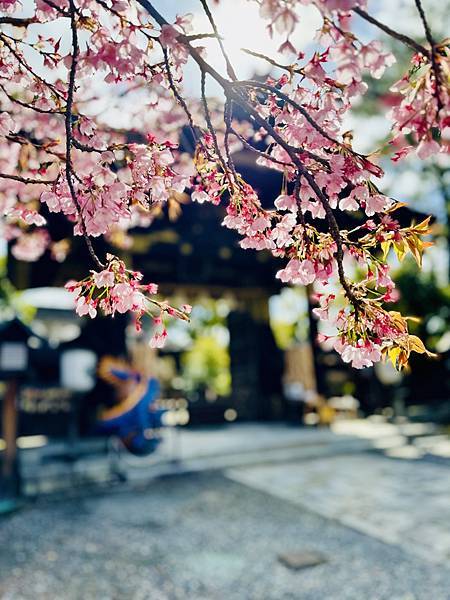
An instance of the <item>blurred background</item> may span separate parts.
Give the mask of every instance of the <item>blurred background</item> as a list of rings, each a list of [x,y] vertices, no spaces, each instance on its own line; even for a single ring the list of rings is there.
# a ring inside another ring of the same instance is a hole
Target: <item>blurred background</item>
[[[392,167],[388,156],[380,160],[386,172],[381,188],[409,206],[400,215],[405,222],[433,214],[435,246],[427,251],[421,273],[411,259],[394,265],[401,313],[421,318],[411,328],[439,358],[414,355],[409,370],[399,373],[388,365],[355,371],[315,340],[320,327],[313,315],[312,289],[284,287],[274,276],[281,264],[269,254],[240,249],[234,232],[221,227],[223,208],[184,203],[160,214],[149,229],[133,229],[129,246],[119,255],[175,304],[193,304],[192,323],[172,322],[166,347],[156,352],[146,345],[153,323],[145,322],[142,338],[127,317],[78,319],[70,295],[61,288],[69,278],[83,278],[88,256],[82,243],[75,244],[65,263],[45,256],[35,263],[16,262],[5,243],[0,268],[0,368],[1,422],[0,532],[12,550],[0,560],[0,596],[7,598],[223,598],[325,598],[448,599],[450,547],[450,282],[450,161],[443,154],[432,161],[407,160]],[[356,106],[347,128],[353,130],[356,149],[364,152],[385,147],[390,125],[385,115],[393,100],[387,89],[406,71],[410,52],[384,38],[399,60],[380,81],[371,80],[364,102]],[[270,55],[263,23],[260,32],[250,3],[237,31],[226,1],[217,10],[226,42],[240,77],[264,77],[269,74],[238,50],[242,44]],[[281,188],[279,174],[257,166],[247,150],[235,153],[236,167],[259,193],[264,206],[270,206]],[[378,18],[419,39],[421,35],[411,2],[384,2],[373,3]],[[446,3],[428,0],[428,15],[436,38],[445,38]],[[47,216],[52,237],[64,244],[72,227],[57,214]],[[298,31],[306,49],[311,47],[316,16],[311,8]],[[159,2],[169,19],[179,11],[178,2]],[[180,129],[181,151],[193,152],[188,133]],[[182,10],[201,20],[196,2],[185,2]],[[186,85],[195,95],[199,85],[193,72]],[[372,40],[374,32],[361,23],[361,36]],[[116,575],[119,564],[130,577]],[[82,580],[73,581],[76,564]],[[263,582],[270,576],[273,588]]]

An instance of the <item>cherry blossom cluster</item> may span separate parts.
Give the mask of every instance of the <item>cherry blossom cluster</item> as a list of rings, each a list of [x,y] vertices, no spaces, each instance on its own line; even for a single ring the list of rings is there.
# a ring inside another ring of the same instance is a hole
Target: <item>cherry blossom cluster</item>
[[[87,234],[94,237],[107,233],[114,224],[131,218],[131,206],[135,203],[147,209],[154,203],[167,201],[174,192],[182,193],[189,183],[189,177],[178,175],[173,169],[174,158],[171,151],[173,145],[169,142],[158,143],[149,135],[147,144],[136,144],[120,145],[118,150],[109,150],[101,152],[94,167],[88,160],[84,164],[81,160],[77,168],[77,181],[75,185],[78,201],[81,208],[84,224],[78,217],[78,212],[71,195],[65,174],[61,173],[51,190],[41,194],[40,201],[46,204],[50,212],[61,212],[76,221],[74,233],[79,235],[83,233],[83,224]],[[110,165],[115,163],[117,152],[125,164],[116,175]]]
[[[390,89],[398,96],[398,101],[390,113],[393,129],[392,143],[397,150],[394,160],[404,157],[415,147],[408,142],[407,136],[411,133],[419,158],[424,159],[441,151],[449,153],[450,135],[450,86],[449,82],[450,64],[450,44],[448,39],[436,43],[425,20],[424,25],[427,40],[431,47],[425,47],[385,26],[368,14],[366,0],[261,0],[260,5],[260,16],[269,21],[268,30],[287,34],[287,39],[280,49],[290,54],[297,52],[288,39],[299,19],[298,8],[303,5],[314,5],[323,16],[323,25],[316,39],[325,49],[323,53],[317,53],[299,70],[317,82],[326,82],[333,86],[345,85],[348,98],[366,93],[367,85],[361,78],[365,71],[378,80],[387,68],[396,62],[392,53],[382,51],[382,43],[377,39],[365,44],[358,39],[353,29],[353,21],[357,18],[365,19],[415,50],[411,60],[411,69]],[[335,64],[334,82],[326,66],[331,62]],[[423,20],[425,16],[420,2],[416,2]]]
[[[390,115],[393,125],[394,136],[391,143],[396,150],[393,160],[398,160],[406,156],[416,147],[417,156],[422,159],[426,159],[440,152],[450,153],[450,90],[448,85],[442,85],[441,80],[448,81],[450,72],[450,42],[447,40],[436,49],[436,65],[437,73],[428,59],[423,54],[416,54],[412,57],[411,68],[390,90],[396,94],[400,95],[401,101],[392,108]],[[415,146],[408,142],[408,136],[411,136]]]
[[[152,317],[154,328],[154,332],[149,345],[154,348],[162,348],[167,338],[167,330],[163,320],[165,315],[188,321],[192,306],[185,304],[179,309],[172,307],[167,301],[159,301],[153,297],[158,293],[158,286],[153,283],[146,284],[142,283],[143,276],[140,272],[128,270],[123,261],[112,255],[107,255],[107,263],[104,269],[100,271],[91,271],[90,275],[81,281],[69,281],[64,287],[75,295],[76,313],[80,316],[87,315],[91,318],[95,318],[99,310],[104,315],[114,316],[116,314],[133,313],[136,330],[141,332],[142,326],[142,318],[146,315]]]
[[[363,43],[355,33],[354,21],[361,19],[412,49],[411,68],[393,88],[391,145],[395,162],[415,148],[418,159],[449,152],[450,111],[450,53],[448,41],[434,41],[420,0],[414,0],[427,42],[425,46],[387,26],[368,13],[367,0],[258,0],[260,17],[267,22],[269,36],[275,32],[286,36],[279,50],[294,61],[289,65],[255,52],[254,57],[277,69],[277,74],[258,81],[238,79],[208,0],[198,0],[210,26],[207,31],[196,31],[193,14],[179,15],[171,23],[147,0],[36,0],[32,8],[14,0],[0,0],[0,137],[0,201],[1,229],[16,259],[36,261],[47,251],[55,260],[64,261],[72,240],[52,240],[46,226],[52,212],[63,214],[86,243],[96,269],[84,280],[67,285],[75,294],[78,315],[133,313],[138,327],[143,314],[153,314],[157,331],[150,344],[160,348],[166,337],[163,315],[187,319],[188,305],[179,310],[155,298],[156,284],[143,285],[142,277],[113,256],[98,257],[94,239],[103,235],[109,243],[129,248],[133,226],[150,226],[155,214],[174,207],[188,190],[201,211],[220,204],[225,214],[223,225],[239,233],[241,247],[270,252],[281,261],[277,277],[282,283],[320,287],[316,316],[336,331],[331,342],[345,361],[360,369],[388,356],[399,368],[405,364],[411,351],[426,352],[420,342],[408,333],[407,319],[384,306],[398,296],[389,272],[388,253],[395,253],[400,261],[410,253],[420,266],[429,230],[429,220],[403,228],[394,215],[399,203],[381,192],[377,180],[384,174],[375,155],[363,155],[353,148],[351,132],[345,132],[345,122],[354,101],[364,95],[372,78],[379,79],[395,60],[378,39]],[[256,190],[244,180],[233,161],[233,151],[244,148],[255,155],[257,164],[282,172],[283,186],[271,207],[263,206]],[[306,5],[313,5],[323,18],[314,49],[301,51],[293,46],[294,33]],[[199,98],[186,98],[183,87],[188,61],[200,70]],[[223,55],[225,70],[219,73],[209,62],[203,39],[211,38]],[[193,157],[179,151],[180,130],[188,125],[196,145]],[[206,97],[206,82],[210,78],[223,90],[224,104]],[[57,21],[61,35],[49,34],[48,25]],[[248,116],[245,122],[234,118],[235,107]],[[343,212],[345,221],[354,221],[354,228],[342,228]]]

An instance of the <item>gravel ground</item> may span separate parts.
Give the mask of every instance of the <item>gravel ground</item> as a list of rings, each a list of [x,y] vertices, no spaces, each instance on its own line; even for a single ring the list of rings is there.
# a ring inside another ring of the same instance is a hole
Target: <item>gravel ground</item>
[[[0,599],[5,600],[179,600],[450,600],[450,569],[414,557],[395,546],[387,545],[280,499],[229,480],[220,474],[203,474],[161,478],[148,487],[97,496],[61,499],[57,502],[40,500],[37,504],[0,521]],[[325,553],[330,560],[325,564],[300,571],[291,571],[277,561],[278,553],[315,550]]]

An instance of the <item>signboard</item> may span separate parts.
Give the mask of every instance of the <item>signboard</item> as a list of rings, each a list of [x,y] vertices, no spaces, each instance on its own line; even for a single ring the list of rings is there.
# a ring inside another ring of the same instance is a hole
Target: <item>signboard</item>
[[[18,408],[22,412],[30,414],[38,415],[65,413],[70,413],[71,409],[71,403],[72,393],[66,389],[58,387],[27,387],[23,386],[19,395],[19,404]]]
[[[0,370],[4,372],[13,373],[26,371],[28,363],[28,349],[25,343],[19,342],[8,341],[0,344]]]
[[[57,386],[46,387],[32,386],[22,386],[19,392],[18,397],[17,407],[19,415],[18,435],[44,435],[58,437],[65,437],[68,433],[73,416],[72,395],[71,391]]]

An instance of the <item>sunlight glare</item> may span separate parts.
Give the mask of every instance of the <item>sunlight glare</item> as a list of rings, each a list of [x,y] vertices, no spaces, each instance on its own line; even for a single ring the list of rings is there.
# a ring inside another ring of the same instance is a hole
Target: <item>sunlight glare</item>
[[[243,52],[240,48],[246,48],[266,55],[283,64],[290,64],[296,56],[284,56],[276,51],[285,40],[285,36],[275,32],[272,38],[268,35],[267,22],[259,17],[257,4],[252,2],[236,3],[229,0],[219,4],[213,11],[215,19],[224,40],[225,47],[239,78],[247,78],[257,74],[266,75],[270,69],[266,62],[250,56]],[[291,40],[295,47],[303,51],[313,42],[315,34],[321,23],[320,14],[314,6],[301,6],[298,11],[299,21]],[[217,43],[211,39],[201,42],[207,49],[209,61],[223,73],[223,61]],[[205,15],[197,11],[194,15],[194,29],[210,33],[211,28]]]

